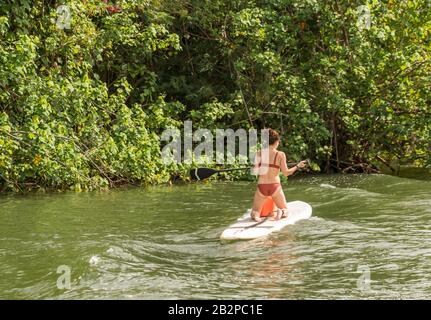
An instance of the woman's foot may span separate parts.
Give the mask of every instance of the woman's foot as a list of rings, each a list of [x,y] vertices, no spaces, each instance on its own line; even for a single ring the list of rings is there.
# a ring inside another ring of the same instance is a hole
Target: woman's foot
[[[288,209],[286,208],[282,209],[281,208],[282,213],[281,218],[288,218],[289,214]]]
[[[261,222],[263,220],[260,217],[260,213],[257,211],[252,211],[251,214],[251,219],[257,222]]]
[[[279,209],[277,210],[277,214],[275,220],[279,220],[283,218],[287,218],[288,216],[288,211],[285,207],[285,209]]]
[[[277,209],[276,215],[275,216],[275,220],[277,220],[277,221],[281,219],[282,217],[282,211],[281,209]]]

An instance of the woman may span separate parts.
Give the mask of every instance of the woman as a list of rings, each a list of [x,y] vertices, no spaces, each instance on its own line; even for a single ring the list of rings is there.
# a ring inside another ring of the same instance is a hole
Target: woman
[[[255,171],[259,176],[257,189],[255,193],[251,217],[257,222],[261,222],[260,213],[263,205],[267,197],[271,196],[276,205],[279,210],[277,210],[276,221],[287,216],[287,204],[280,182],[279,175],[280,171],[286,176],[293,174],[299,168],[305,167],[307,161],[302,161],[293,167],[289,169],[286,162],[286,155],[282,152],[277,150],[280,140],[279,134],[274,129],[267,129],[269,134],[269,146],[257,153],[255,163]],[[267,152],[267,156],[266,159],[269,159],[268,163],[262,163],[262,152]]]

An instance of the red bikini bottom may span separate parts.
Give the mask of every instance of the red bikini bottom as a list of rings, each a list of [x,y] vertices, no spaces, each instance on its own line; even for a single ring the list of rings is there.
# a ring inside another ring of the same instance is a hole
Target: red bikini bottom
[[[258,184],[257,186],[260,193],[264,196],[271,196],[276,192],[277,192],[281,185],[280,183],[272,183],[268,184]]]

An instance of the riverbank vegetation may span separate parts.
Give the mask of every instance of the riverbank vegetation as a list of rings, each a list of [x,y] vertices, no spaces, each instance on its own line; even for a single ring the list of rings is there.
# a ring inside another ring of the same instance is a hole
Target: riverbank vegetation
[[[36,187],[78,190],[109,187],[126,183],[152,184],[187,178],[188,171],[194,164],[164,164],[160,156],[160,135],[165,128],[182,128],[184,120],[193,120],[193,127],[245,129],[271,127],[283,133],[282,148],[293,161],[309,157],[320,172],[377,172],[379,164],[386,167],[406,163],[421,167],[431,166],[431,4],[425,0],[396,1],[298,0],[172,0],[99,1],[93,0],[45,1],[4,0],[0,4],[0,190],[23,190]],[[233,178],[245,178],[246,174],[237,173]]]

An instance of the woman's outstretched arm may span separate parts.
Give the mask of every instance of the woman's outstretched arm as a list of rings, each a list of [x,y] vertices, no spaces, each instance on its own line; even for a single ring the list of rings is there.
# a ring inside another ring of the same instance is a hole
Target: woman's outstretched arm
[[[280,165],[280,169],[284,176],[286,176],[286,177],[293,174],[294,173],[300,168],[302,168],[306,165],[306,161],[302,161],[300,162],[296,165],[290,168],[288,168],[287,163],[286,156],[284,152],[280,152],[281,157],[280,158],[281,163]]]

